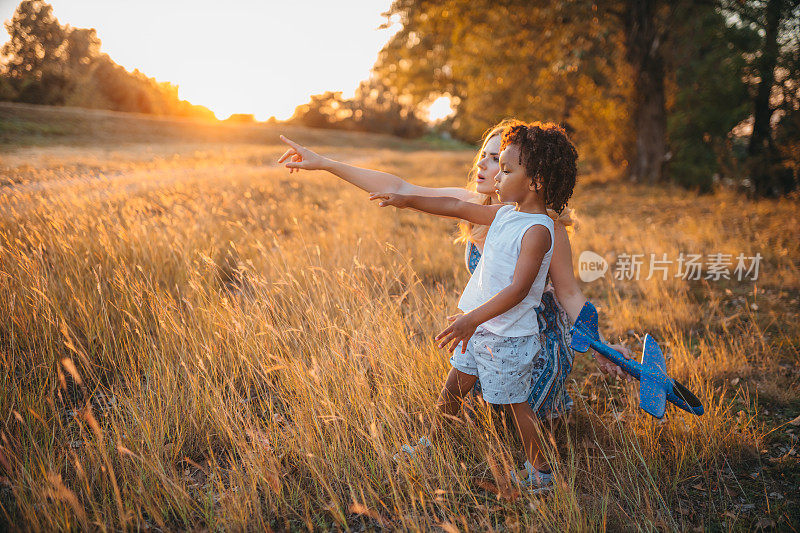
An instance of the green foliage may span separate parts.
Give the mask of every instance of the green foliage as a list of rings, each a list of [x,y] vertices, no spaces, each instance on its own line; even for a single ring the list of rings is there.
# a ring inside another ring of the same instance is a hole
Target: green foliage
[[[747,159],[744,166],[748,175],[751,193],[764,196],[774,196],[786,194],[797,188],[799,183],[797,169],[800,162],[800,153],[797,149],[800,131],[793,125],[800,107],[800,2],[796,0],[719,0],[720,8],[735,29],[752,32],[753,53],[745,53],[746,68],[744,79],[748,86],[751,97],[752,131],[749,135]]]
[[[672,156],[668,169],[669,177],[678,184],[708,193],[712,188],[714,175],[719,175],[726,166],[720,159],[733,157],[726,149],[732,129],[749,115],[750,101],[744,78],[746,63],[744,55],[755,51],[754,31],[727,27],[723,16],[712,7],[695,8],[676,14],[683,19],[675,27],[669,59],[672,66],[670,81],[671,104],[668,110],[668,136]]]
[[[718,0],[709,3],[636,0],[530,2],[522,0],[395,0],[386,17],[403,25],[381,51],[374,73],[383,81],[416,104],[424,104],[445,93],[453,98],[457,112],[449,123],[456,137],[474,142],[486,128],[506,117],[555,121],[565,126],[578,146],[583,168],[611,165],[627,167],[656,154],[649,166],[653,177],[665,161],[668,178],[691,189],[710,190],[715,174],[738,181],[747,176],[746,168],[790,169],[795,183],[781,173],[782,192],[796,187],[798,162],[796,127],[800,73],[800,4],[795,0]],[[742,144],[743,122],[755,113],[759,84],[772,83],[765,72],[773,76],[768,142],[775,146],[765,161],[734,150]],[[768,14],[779,11],[776,64],[765,71],[769,49]],[[663,158],[658,145],[665,143],[671,157]],[[645,131],[649,125],[665,120],[666,124]],[[653,15],[637,19],[636,13]],[[650,98],[649,108],[640,104]]]
[[[626,148],[631,142],[627,128],[629,83],[624,66],[620,69],[622,49],[616,34],[600,23],[590,4],[575,2],[540,3],[515,1],[455,0],[435,2],[405,0],[395,2],[388,15],[399,18],[404,27],[381,50],[375,71],[386,83],[412,98],[415,104],[426,104],[444,93],[453,97],[456,104],[456,114],[452,121],[453,135],[473,143],[490,126],[507,117],[516,117],[525,120],[548,120],[562,124],[581,148],[581,158],[596,165],[619,164],[625,159]]]

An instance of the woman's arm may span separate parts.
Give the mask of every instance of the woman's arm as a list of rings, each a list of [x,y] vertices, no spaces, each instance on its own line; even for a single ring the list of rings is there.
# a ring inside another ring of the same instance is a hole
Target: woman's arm
[[[549,270],[549,274],[555,290],[555,294],[559,303],[567,313],[572,322],[576,320],[587,299],[583,294],[574,276],[571,246],[566,228],[562,223],[555,222],[554,227],[555,242]]]
[[[418,186],[410,183],[395,175],[384,172],[353,166],[322,156],[303,146],[281,135],[280,139],[291,147],[278,159],[279,164],[291,157],[291,161],[285,165],[292,172],[296,170],[323,170],[331,173],[365,191],[380,191],[389,193],[410,194],[421,196],[447,196],[466,201],[473,201],[477,194],[462,188],[454,187],[438,188]]]
[[[583,294],[574,275],[571,246],[566,228],[562,223],[555,222],[554,226],[555,242],[549,270],[549,274],[554,287],[556,299],[567,313],[572,322],[576,320],[582,308],[588,300]],[[597,352],[595,356],[602,371],[621,377],[630,378],[619,367]],[[616,344],[611,346],[629,359],[631,351],[622,345]],[[601,334],[601,339],[605,342]]]

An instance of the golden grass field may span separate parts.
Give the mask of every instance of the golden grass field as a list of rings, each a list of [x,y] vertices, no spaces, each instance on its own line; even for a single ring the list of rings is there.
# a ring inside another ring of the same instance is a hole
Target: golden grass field
[[[504,467],[522,459],[516,435],[486,410],[454,424],[427,459],[397,468],[391,458],[400,445],[426,432],[449,359],[432,343],[468,279],[461,246],[453,244],[454,222],[407,211],[380,210],[360,191],[321,172],[292,174],[276,165],[279,131],[335,158],[397,173],[419,184],[462,185],[473,152],[378,136],[262,126],[229,126],[3,104],[0,115],[0,530],[217,530],[394,529],[459,531],[596,530],[797,530],[800,519],[800,265],[798,199],[752,201],[725,190],[704,197],[676,188],[632,185],[604,175],[583,173],[571,203],[581,220],[572,240],[574,253],[589,249],[611,257],[620,253],[763,255],[758,281],[615,280],[612,276],[584,285],[585,294],[600,308],[602,333],[639,351],[645,331],[653,335],[668,355],[668,372],[695,392],[707,410],[700,418],[669,407],[666,420],[659,422],[638,410],[638,386],[601,377],[592,361],[579,353],[568,388],[577,404],[569,421],[557,427],[549,449],[559,480],[554,493],[538,499],[505,486]]]

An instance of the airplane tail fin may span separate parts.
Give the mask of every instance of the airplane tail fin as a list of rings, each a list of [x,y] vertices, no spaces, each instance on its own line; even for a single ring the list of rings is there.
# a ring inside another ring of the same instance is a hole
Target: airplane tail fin
[[[666,373],[665,359],[661,350],[653,338],[649,334],[645,335],[642,361],[640,395],[640,408],[660,420],[664,415],[666,404],[667,388],[671,386],[671,382]]]
[[[582,353],[588,351],[591,340],[599,340],[598,327],[598,316],[597,311],[593,304],[587,301],[584,305],[580,313],[571,330],[572,336],[570,347],[574,350]]]

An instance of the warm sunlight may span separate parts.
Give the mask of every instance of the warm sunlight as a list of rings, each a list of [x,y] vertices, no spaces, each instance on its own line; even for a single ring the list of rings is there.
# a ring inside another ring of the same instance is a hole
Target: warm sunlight
[[[452,99],[448,96],[441,96],[432,102],[428,109],[428,120],[432,123],[438,122],[447,118],[453,115],[455,111]]]
[[[800,226],[800,0],[670,1],[323,0],[0,0],[0,239],[0,531],[465,531],[497,529],[520,531],[796,531],[800,520],[800,241],[790,228]]]
[[[318,0],[273,1],[259,2],[250,0],[230,3],[224,8],[217,2],[144,0],[130,3],[99,0],[51,0],[54,12],[61,24],[95,29],[102,42],[102,51],[128,70],[137,69],[151,77],[179,85],[179,98],[208,107],[222,120],[233,113],[250,113],[262,121],[274,115],[278,119],[290,118],[296,106],[307,102],[310,95],[327,91],[343,91],[345,97],[351,96],[360,81],[366,79],[380,49],[396,29],[377,29],[386,19],[380,16],[390,5],[390,0],[350,0],[344,4]],[[0,21],[11,19],[18,2],[0,1]],[[2,41],[9,37],[2,30]]]

